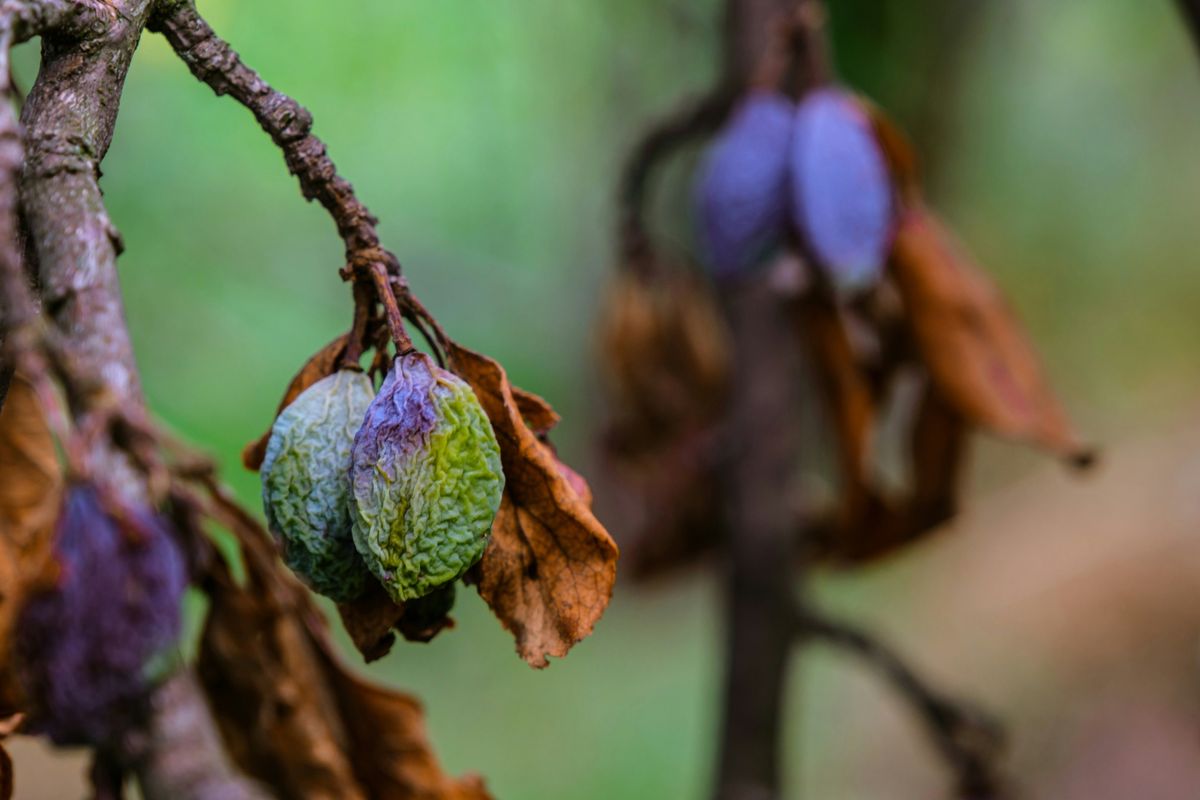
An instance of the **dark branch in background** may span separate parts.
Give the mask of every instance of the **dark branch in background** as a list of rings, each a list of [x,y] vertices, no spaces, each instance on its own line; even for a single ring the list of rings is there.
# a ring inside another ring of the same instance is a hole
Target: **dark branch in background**
[[[645,220],[645,210],[648,186],[656,168],[665,158],[690,141],[715,130],[727,116],[736,98],[737,88],[733,84],[723,83],[710,93],[685,107],[653,128],[637,145],[622,174],[619,191],[619,243],[623,268],[634,268],[643,263],[649,245]]]
[[[892,650],[868,634],[844,622],[836,621],[810,611],[803,611],[796,617],[794,633],[797,637],[820,641],[848,651],[861,658],[880,673],[911,707],[920,719],[941,755],[955,775],[957,792],[964,797],[1000,797],[1002,783],[997,764],[1004,745],[1003,734],[998,724],[984,713],[946,696],[926,683]]]
[[[714,795],[717,800],[778,800],[781,796],[781,718],[787,686],[787,667],[796,641],[791,620],[795,592],[803,591],[803,566],[797,578],[793,507],[790,490],[801,447],[800,417],[803,357],[789,310],[762,273],[726,290],[723,299],[732,337],[735,391],[725,418],[737,444],[724,463],[724,484],[729,487],[726,514],[730,531],[726,554],[726,668],[720,746]],[[746,90],[759,70],[777,71],[788,59],[772,64],[772,55],[782,43],[787,54],[792,24],[804,3],[793,0],[730,0],[727,7],[726,82]],[[811,82],[802,75],[800,86]]]
[[[796,596],[803,593],[808,564],[804,561],[822,520],[804,519],[807,538],[798,548],[794,535],[795,511],[789,494],[801,446],[797,410],[803,403],[804,359],[795,333],[792,300],[771,289],[769,276],[760,272],[721,288],[732,337],[735,387],[722,427],[734,433],[722,467],[728,537],[726,545],[726,669],[715,800],[777,800],[781,795],[781,719],[788,661],[794,650],[818,639],[850,651],[874,666],[916,712],[954,777],[959,796],[997,798],[1001,790],[997,764],[1003,740],[995,723],[928,686],[897,654],[863,632],[808,612],[796,616]],[[652,128],[635,148],[622,175],[618,200],[620,268],[646,274],[657,268],[645,215],[646,199],[655,170],[685,143],[718,129],[743,94],[759,88],[799,96],[834,79],[827,39],[825,5],[819,0],[727,0],[725,22],[724,68],[714,88],[697,102]]]

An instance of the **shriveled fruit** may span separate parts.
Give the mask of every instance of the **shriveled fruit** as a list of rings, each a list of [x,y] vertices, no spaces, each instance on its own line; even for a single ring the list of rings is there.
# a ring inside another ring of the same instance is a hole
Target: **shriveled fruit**
[[[794,103],[783,95],[760,91],[747,97],[735,111],[728,124],[715,140],[701,167],[695,195],[700,241],[705,259],[719,277],[735,275],[761,261],[782,237],[786,220],[789,149],[795,113]]]
[[[285,562],[314,590],[339,602],[347,602],[361,596],[371,576],[353,544],[350,481],[351,448],[375,392],[368,376],[355,370],[343,370],[320,380],[304,391],[279,415],[272,429],[261,472],[264,506],[269,528],[283,543]]]
[[[44,733],[59,745],[109,743],[143,716],[149,686],[148,665],[174,643],[180,630],[180,601],[186,585],[186,569],[182,555],[163,519],[147,509],[125,510],[115,517],[107,513],[95,488],[84,484],[70,487],[56,530],[55,554],[60,566],[58,585],[31,597],[19,618],[14,646],[17,672],[31,712],[27,732]]]
[[[394,600],[401,602],[420,597],[457,578],[479,559],[487,545],[491,524],[499,506],[504,483],[498,444],[487,418],[471,388],[459,378],[435,365],[428,356],[414,351],[396,359],[354,440],[351,476],[354,505],[353,538],[363,559]]]
[[[797,110],[792,150],[792,213],[795,224],[818,263],[835,285],[848,290],[865,288],[875,282],[882,271],[895,226],[893,193],[886,160],[868,113],[853,95],[833,87],[809,92]]]

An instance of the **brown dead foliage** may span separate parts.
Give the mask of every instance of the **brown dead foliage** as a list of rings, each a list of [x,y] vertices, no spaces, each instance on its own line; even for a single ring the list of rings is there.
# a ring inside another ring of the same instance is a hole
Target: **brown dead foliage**
[[[0,413],[0,666],[9,664],[8,651],[13,629],[25,598],[32,592],[52,582],[56,570],[53,555],[54,528],[61,502],[64,480],[53,437],[33,388],[19,376],[15,376]],[[18,702],[17,693],[6,668],[0,669],[0,706],[10,711]]]
[[[548,665],[548,656],[561,657],[590,632],[608,605],[616,575],[617,546],[562,470],[556,457],[528,426],[503,368],[497,362],[453,343],[446,344],[448,366],[471,385],[490,420],[500,446],[506,482],[502,503],[493,526],[490,543],[479,565],[468,574],[503,625],[515,636],[519,655],[538,669]]]
[[[431,641],[440,632],[454,627],[454,621],[448,614],[439,592],[427,597],[401,604],[394,603],[379,583],[372,580],[366,593],[352,602],[339,604],[338,610],[344,625],[353,642],[368,663],[385,657],[395,643],[395,632],[399,632],[408,641],[425,643]],[[453,584],[443,589],[453,593]]]
[[[920,206],[906,213],[897,232],[892,258],[892,271],[904,302],[911,333],[930,376],[947,402],[970,422],[1002,436],[1038,445],[1079,465],[1087,465],[1093,456],[1078,440],[1069,421],[1049,387],[1037,356],[1004,298],[989,277],[979,269],[936,218]]]
[[[246,584],[238,585],[222,561],[216,561],[206,581],[211,605],[196,667],[232,759],[248,774],[268,784],[280,798],[423,800],[487,800],[489,795],[478,777],[454,779],[444,775],[428,744],[419,703],[408,696],[367,683],[347,672],[332,651],[323,619],[305,588],[284,569],[266,532],[216,486],[211,486],[212,501],[206,512],[237,536],[245,564]]]
[[[644,269],[624,269],[617,274],[600,317],[600,354],[611,386],[614,416],[608,444],[616,453],[640,454],[674,438],[677,433],[704,424],[720,413],[729,390],[730,356],[727,327],[705,278],[691,269],[654,263]]]

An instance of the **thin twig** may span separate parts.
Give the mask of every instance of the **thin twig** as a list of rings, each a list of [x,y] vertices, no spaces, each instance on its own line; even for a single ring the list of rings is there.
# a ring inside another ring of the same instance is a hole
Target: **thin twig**
[[[919,717],[943,759],[954,775],[957,791],[964,797],[999,797],[1002,785],[999,763],[1004,744],[1004,736],[999,724],[988,715],[935,689],[925,681],[893,650],[869,634],[847,623],[833,620],[810,610],[804,610],[796,616],[795,633],[807,639],[819,640],[851,652],[875,668],[909,705]]]
[[[737,87],[729,82],[723,82],[704,96],[686,105],[648,131],[634,148],[621,177],[619,192],[619,244],[623,265],[632,268],[640,263],[648,245],[647,230],[644,218],[648,187],[658,165],[679,148],[691,141],[716,129],[729,113],[738,93]]]

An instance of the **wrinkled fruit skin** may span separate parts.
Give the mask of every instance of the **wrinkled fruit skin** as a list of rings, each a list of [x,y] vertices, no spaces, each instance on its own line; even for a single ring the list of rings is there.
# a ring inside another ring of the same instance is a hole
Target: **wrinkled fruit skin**
[[[781,239],[787,221],[789,152],[795,113],[795,104],[783,95],[760,91],[747,97],[715,140],[701,166],[695,194],[700,243],[704,258],[719,278],[735,275],[761,262]]]
[[[460,576],[483,555],[504,485],[498,445],[489,422],[471,388],[459,378],[435,365],[427,355],[415,352],[397,358],[354,441],[351,476],[354,504],[353,537],[363,560],[397,603],[419,598]]]
[[[285,562],[315,591],[339,602],[351,602],[363,593],[371,577],[353,542],[350,479],[351,452],[354,440],[374,396],[373,386],[367,375],[354,370],[342,370],[311,385],[282,412],[273,425],[261,471],[264,507],[269,528],[283,543]]]
[[[55,548],[60,567],[59,585],[30,599],[19,617],[14,649],[17,672],[32,709],[26,731],[45,734],[59,746],[109,743],[145,715],[148,689],[147,669],[152,659],[174,644],[180,631],[180,601],[187,583],[184,558],[163,519],[145,509],[136,509],[118,522],[106,514],[92,486],[78,485],[70,488],[57,526]]]
[[[853,96],[837,89],[821,89],[806,94],[796,114],[792,150],[792,213],[795,226],[808,244],[816,260],[837,287],[847,290],[863,289],[875,283],[881,275],[895,227],[892,189],[886,161],[867,113]]]

